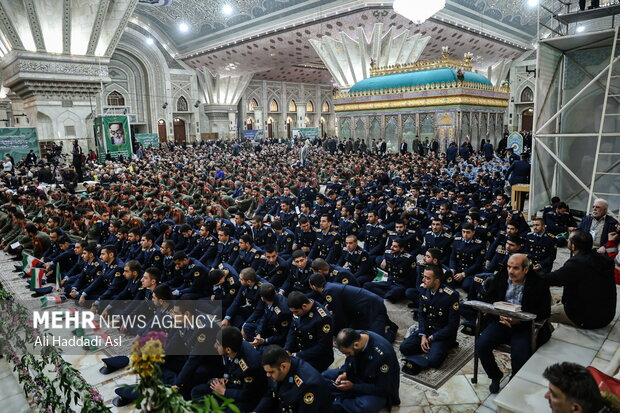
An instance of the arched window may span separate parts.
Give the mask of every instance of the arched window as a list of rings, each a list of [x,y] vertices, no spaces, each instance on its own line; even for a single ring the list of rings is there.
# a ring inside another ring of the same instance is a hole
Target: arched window
[[[523,102],[533,102],[534,96],[534,94],[531,88],[530,87],[525,87],[521,93],[521,96],[520,101]]]
[[[188,111],[188,103],[186,99],[182,96],[177,100],[177,111],[179,112]]]
[[[313,102],[309,100],[307,103],[307,107],[306,111],[309,112],[314,112],[314,106]]]
[[[276,100],[274,98],[270,103],[269,108],[270,112],[279,112],[279,106]]]
[[[249,103],[248,106],[248,110],[249,112],[253,112],[256,107],[258,107],[258,101],[257,103],[256,99],[252,99]]]
[[[322,112],[330,112],[330,106],[328,102],[326,101],[324,101],[322,105]]]
[[[116,91],[112,91],[107,97],[107,105],[110,106],[125,106],[125,100],[122,94]]]
[[[291,100],[289,104],[289,112],[297,112],[297,106],[295,101],[293,100]]]

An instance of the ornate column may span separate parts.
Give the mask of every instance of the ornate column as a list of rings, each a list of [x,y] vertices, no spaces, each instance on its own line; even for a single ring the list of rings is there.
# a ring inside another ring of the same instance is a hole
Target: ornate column
[[[253,75],[235,76],[226,76],[214,75],[205,67],[202,69],[196,69],[199,81],[199,85],[205,98],[204,110],[208,117],[207,125],[202,125],[201,130],[212,133],[217,133],[222,137],[233,139],[236,137],[237,126],[237,105],[249,83]],[[260,128],[264,128],[263,123]]]
[[[298,128],[305,128],[306,126],[306,120],[307,103],[297,103],[296,124]]]
[[[62,0],[35,1],[29,0],[0,1],[0,61],[0,69],[3,86],[9,89],[24,101],[24,110],[30,126],[35,126],[40,140],[82,139],[83,150],[94,148],[93,130],[86,126],[93,114],[91,107],[96,107],[97,95],[103,84],[109,82],[108,65],[111,57],[139,0],[96,0],[77,2]],[[70,149],[71,145],[67,144],[63,147]],[[42,129],[40,123],[46,126]]]

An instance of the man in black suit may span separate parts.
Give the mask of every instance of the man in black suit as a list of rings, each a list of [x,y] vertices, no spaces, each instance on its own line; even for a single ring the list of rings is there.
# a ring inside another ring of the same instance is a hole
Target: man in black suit
[[[544,320],[550,316],[550,303],[551,297],[548,285],[531,269],[529,260],[525,254],[514,254],[508,259],[506,272],[500,272],[488,283],[485,301],[492,303],[499,301],[504,301],[521,306],[522,311],[536,314],[538,320]],[[499,368],[493,354],[493,349],[502,344],[510,344],[511,352],[512,375],[515,375],[531,356],[531,326],[513,318],[502,316],[493,316],[476,341],[475,350],[486,373],[491,380],[489,388],[491,393],[497,393],[503,374]],[[550,339],[551,332],[547,322],[542,328],[538,336],[538,346]]]
[[[552,306],[551,321],[563,323],[586,329],[596,329],[605,327],[614,319],[616,307],[616,292],[613,260],[605,255],[595,253],[592,249],[592,238],[590,234],[582,230],[575,230],[569,235],[568,246],[572,253],[571,257],[560,269],[541,276],[551,286],[563,286],[562,303]]]
[[[403,155],[407,154],[408,145],[406,141],[403,140],[400,146],[400,154]]]

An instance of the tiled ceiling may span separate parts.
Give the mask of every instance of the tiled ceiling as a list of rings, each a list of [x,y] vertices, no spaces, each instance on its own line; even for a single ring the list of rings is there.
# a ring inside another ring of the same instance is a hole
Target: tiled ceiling
[[[374,24],[382,21],[385,32],[391,27],[396,34],[408,29],[411,35],[418,33],[432,37],[421,58],[426,59],[440,56],[442,46],[449,46],[455,57],[462,57],[464,52],[473,52],[475,57],[475,68],[483,69],[503,59],[514,59],[522,53],[522,49],[440,21],[430,20],[420,25],[414,23],[392,12],[377,16],[370,9],[317,24],[312,24],[249,41],[186,59],[184,62],[195,68],[206,67],[214,73],[225,75],[255,73],[254,79],[327,84],[333,83],[331,76],[307,39],[325,36],[339,38],[341,31],[357,39],[356,27],[362,27],[367,35],[372,32]]]

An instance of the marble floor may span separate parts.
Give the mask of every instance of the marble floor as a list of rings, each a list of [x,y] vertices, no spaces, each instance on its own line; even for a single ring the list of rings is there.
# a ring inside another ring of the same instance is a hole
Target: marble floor
[[[499,411],[495,400],[497,395],[490,395],[488,390],[489,380],[483,372],[479,374],[478,384],[471,384],[473,373],[473,360],[470,360],[461,370],[436,391],[419,385],[400,382],[401,405],[390,411],[394,413],[470,413],[477,412],[486,413]],[[564,359],[571,360],[580,357],[588,358],[594,366],[606,364],[620,344],[620,322],[608,328],[605,333],[595,334],[586,334],[563,326],[554,333],[554,347],[539,350],[530,362],[533,366],[546,364],[550,360]],[[102,395],[107,404],[111,406],[111,401],[115,397],[114,390],[121,385],[135,383],[136,377],[125,369],[110,375],[102,375],[99,371],[104,354],[90,354],[81,356],[64,356],[83,376],[87,382],[93,384]],[[8,364],[5,360],[0,360],[0,403],[2,411],[19,412],[30,412],[31,408]],[[540,369],[531,368],[510,382],[507,386],[514,387],[514,393],[525,391],[530,400],[529,405],[540,407],[544,402],[544,387]],[[409,309],[403,304],[395,305],[387,303],[390,317],[399,324],[399,334],[397,341],[401,341],[411,321]],[[14,262],[0,252],[0,274],[11,273]],[[509,372],[510,359],[507,354],[497,352],[496,357],[502,370]],[[568,257],[567,249],[559,250],[555,266],[560,266]],[[498,396],[504,405],[518,404],[520,400],[512,400],[502,392]],[[132,406],[121,408],[112,407],[112,412],[128,412],[137,411]],[[336,364],[343,362],[343,356],[336,351]],[[561,291],[554,290],[554,295],[561,295]],[[505,378],[502,387],[507,385]],[[528,412],[543,411],[535,409]]]

